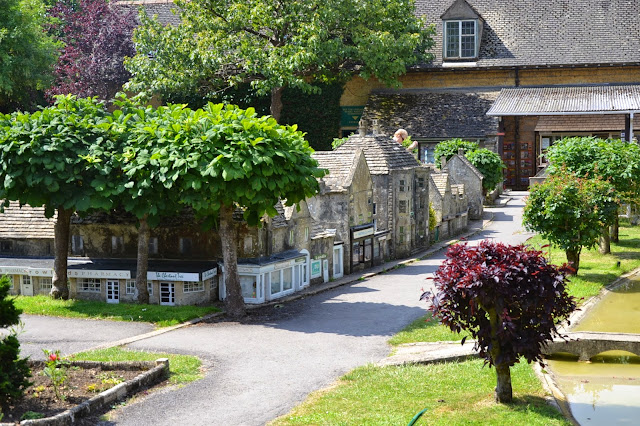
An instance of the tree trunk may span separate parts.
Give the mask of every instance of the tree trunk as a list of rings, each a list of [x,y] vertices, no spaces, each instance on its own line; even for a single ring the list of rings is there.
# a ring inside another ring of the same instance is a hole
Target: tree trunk
[[[229,206],[223,204],[220,209],[219,216],[219,233],[221,240],[224,267],[225,283],[226,291],[225,304],[226,314],[233,318],[239,318],[245,316],[246,312],[244,301],[241,290],[237,267],[237,247],[236,234],[233,225],[233,206]]]
[[[619,242],[619,219],[618,215],[616,215],[614,224],[611,228],[611,241],[617,243]]]
[[[52,287],[50,294],[53,298],[67,300],[69,297],[69,292],[67,272],[70,231],[70,219],[74,209],[65,209],[60,206],[57,210],[57,219],[54,228],[54,269],[52,281]]]
[[[566,250],[566,255],[569,266],[573,269],[572,275],[577,275],[579,267],[579,263],[580,251],[572,250]]]
[[[147,285],[148,255],[149,255],[149,241],[150,231],[147,220],[148,215],[144,215],[139,221],[138,238],[137,260],[136,275],[136,283],[137,301],[141,304],[149,304],[149,295]]]
[[[495,389],[495,396],[496,402],[501,403],[512,403],[512,387],[510,371],[510,367],[505,364],[500,364],[495,366],[497,378],[497,385]]]
[[[602,254],[609,254],[611,251],[610,245],[611,241],[610,232],[610,227],[608,226],[604,226],[602,230],[602,232],[599,239],[599,253]]]
[[[498,315],[499,307],[491,307],[493,308],[484,307],[489,316],[491,331],[491,347],[489,354],[496,371],[497,382],[495,390],[495,398],[497,403],[508,403],[512,402],[512,389],[510,371],[510,365],[502,363],[497,363],[501,353],[500,342],[497,336],[500,328],[500,320]]]
[[[282,109],[283,108],[282,95],[284,88],[282,87],[277,87],[272,89],[271,94],[271,101],[270,110],[271,114],[275,120],[279,123],[280,121]]]

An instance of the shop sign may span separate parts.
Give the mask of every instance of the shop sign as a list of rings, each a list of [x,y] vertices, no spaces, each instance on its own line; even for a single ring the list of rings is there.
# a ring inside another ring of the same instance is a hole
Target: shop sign
[[[317,260],[326,258],[328,256],[325,254],[322,254],[314,256],[314,260],[315,259]]]
[[[204,281],[213,277],[217,275],[217,268],[214,268],[203,272],[202,275],[202,281]]]
[[[356,231],[353,231],[353,239],[358,239],[373,235],[374,233],[374,229],[375,228],[372,227],[368,228]]]
[[[306,257],[301,257],[303,258],[299,258],[295,259],[295,263],[297,264],[298,263],[305,263],[306,261]]]
[[[173,281],[196,282],[200,281],[199,273],[193,273],[171,272],[163,272],[147,271],[147,280],[166,281]]]
[[[311,261],[311,278],[317,278],[321,276],[322,275],[321,264],[321,260],[315,260]]]
[[[237,268],[238,273],[258,273],[259,271],[259,267],[253,266],[242,266],[238,265]]]
[[[23,267],[0,267],[0,274],[7,275],[29,275],[29,268]]]
[[[118,279],[130,279],[131,275],[130,271],[126,270],[102,270],[68,269],[67,276],[71,278],[95,278]]]
[[[29,275],[34,276],[49,277],[53,277],[53,269],[49,268],[29,268]]]

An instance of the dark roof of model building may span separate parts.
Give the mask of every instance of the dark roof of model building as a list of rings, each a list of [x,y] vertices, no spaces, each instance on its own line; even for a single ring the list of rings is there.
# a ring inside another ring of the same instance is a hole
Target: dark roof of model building
[[[633,20],[640,15],[640,2],[627,0],[575,0],[569,1],[547,0],[428,0],[416,0],[416,15],[425,17],[428,24],[434,24],[436,31],[434,37],[435,45],[432,51],[436,57],[431,66],[443,66],[443,19],[469,19],[472,12],[477,15],[482,24],[481,36],[478,57],[472,60],[479,67],[544,66],[567,65],[640,63],[640,26]],[[455,2],[458,10],[450,10]]]
[[[157,16],[159,22],[166,25],[166,24],[177,25],[180,23],[179,8],[170,0],[140,0],[128,1],[116,1],[115,4],[122,7],[139,9],[141,6],[149,17]]]
[[[378,119],[382,133],[392,134],[399,128],[404,128],[413,139],[420,138],[436,138],[447,139],[456,137],[463,138],[480,138],[489,135],[494,135],[498,132],[499,118],[485,115],[499,94],[499,91],[465,91],[455,90],[441,91],[426,91],[397,93],[382,92],[371,94],[363,112],[363,118],[368,120]]]
[[[32,207],[28,205],[21,206],[16,202],[11,202],[9,206],[4,208],[4,213],[0,213],[0,238],[23,239],[54,239],[54,234],[55,216],[50,219],[45,218],[44,207]]]
[[[353,177],[354,169],[356,167],[355,160],[358,151],[319,151],[312,154],[312,156],[318,163],[318,168],[327,169],[329,173],[320,179],[323,192],[345,192],[350,185]]]
[[[346,142],[334,151],[338,153],[351,153],[361,149],[364,153],[371,175],[384,175],[389,174],[391,170],[411,168],[418,166],[417,159],[403,147],[391,139],[390,135],[375,134],[377,135],[370,134],[362,136],[358,134],[350,135]]]

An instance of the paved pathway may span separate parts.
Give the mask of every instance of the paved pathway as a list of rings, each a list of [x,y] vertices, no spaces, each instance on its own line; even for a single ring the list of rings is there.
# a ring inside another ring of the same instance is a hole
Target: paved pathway
[[[379,362],[389,354],[388,338],[425,312],[425,305],[418,297],[430,284],[424,279],[433,273],[444,257],[444,250],[439,250],[426,259],[411,263],[404,267],[328,290],[322,293],[253,310],[243,323],[223,321],[199,324],[174,330],[129,344],[131,349],[192,354],[202,358],[207,371],[204,379],[176,390],[156,392],[117,411],[110,424],[127,425],[261,425],[289,411],[311,392],[329,385],[342,375],[360,365]],[[528,237],[520,228],[523,193],[511,193],[512,200],[503,208],[491,209],[494,219],[483,231],[470,238],[471,242],[490,237],[511,244],[522,242]]]

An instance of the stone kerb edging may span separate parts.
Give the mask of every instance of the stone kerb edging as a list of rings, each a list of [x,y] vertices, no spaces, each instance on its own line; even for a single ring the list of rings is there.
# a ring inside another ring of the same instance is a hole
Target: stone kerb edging
[[[48,418],[21,421],[19,425],[59,426],[73,425],[78,417],[84,417],[114,403],[114,402],[134,393],[144,387],[157,383],[169,373],[169,359],[161,358],[155,361],[125,362],[72,361],[69,365],[84,368],[95,368],[99,367],[104,370],[122,369],[127,370],[147,370],[129,381],[121,383],[64,412]],[[44,361],[32,361],[34,366]]]

